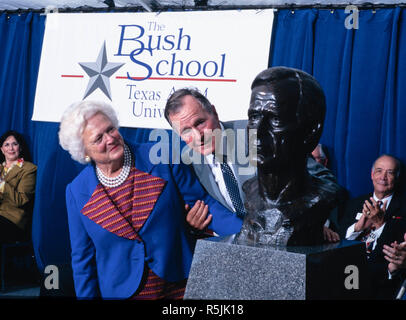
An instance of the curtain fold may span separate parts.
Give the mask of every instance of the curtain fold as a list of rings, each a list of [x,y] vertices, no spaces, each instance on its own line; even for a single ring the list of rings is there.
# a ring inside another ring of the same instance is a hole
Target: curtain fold
[[[281,10],[277,12],[275,16],[276,22],[274,23],[273,36],[273,44],[271,50],[270,66],[282,65],[300,69],[312,74],[313,69],[314,25],[318,15],[318,10],[311,10]]]
[[[397,110],[398,108],[397,103],[396,88],[398,84],[398,75],[397,68],[399,56],[398,57],[399,35],[399,30],[401,15],[401,11],[398,7],[394,12],[393,23],[390,32],[389,49],[392,54],[389,56],[385,90],[385,94],[383,108],[382,126],[380,142],[380,153],[392,153],[396,152],[393,141],[396,141],[396,130],[392,130],[399,126],[396,116]]]
[[[396,69],[395,76],[396,86],[394,86],[393,93],[395,103],[393,113],[394,122],[392,125],[392,129],[393,139],[390,140],[391,146],[390,152],[401,155],[402,163],[406,163],[405,147],[406,145],[406,121],[405,123],[406,115],[406,98],[404,90],[406,87],[406,34],[406,10],[402,9],[400,15],[398,24],[397,53],[397,57],[394,68]],[[388,130],[391,130],[391,126],[388,124]]]
[[[34,100],[35,87],[39,62],[39,54],[41,50],[45,16],[41,16],[37,14],[29,13],[8,15],[4,13],[0,15],[0,41],[2,44],[2,49],[0,53],[0,60],[2,67],[0,70],[0,100],[2,104],[2,115],[0,118],[0,127],[3,132],[11,128],[22,133],[31,147],[31,153],[33,142],[34,124],[30,121],[32,113],[32,107]]]

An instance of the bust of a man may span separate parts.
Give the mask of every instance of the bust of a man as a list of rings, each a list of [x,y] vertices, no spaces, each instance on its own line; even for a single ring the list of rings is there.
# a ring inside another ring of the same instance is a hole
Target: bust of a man
[[[309,174],[306,165],[307,158],[317,145],[322,132],[326,106],[324,93],[318,82],[310,75],[300,70],[282,67],[276,67],[265,70],[257,75],[251,86],[252,91],[248,115],[249,119],[247,129],[256,129],[257,133],[254,145],[257,149],[256,157],[250,159],[251,163],[257,166],[257,175],[244,183],[243,190],[246,195],[246,205],[247,213],[241,231],[235,238],[236,243],[285,246],[290,245],[314,245],[323,243],[323,226],[331,210],[336,206],[338,199],[337,186]]]

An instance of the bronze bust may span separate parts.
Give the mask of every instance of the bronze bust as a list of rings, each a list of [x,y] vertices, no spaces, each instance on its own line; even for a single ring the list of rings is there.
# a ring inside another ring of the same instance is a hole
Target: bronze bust
[[[256,157],[250,160],[252,164],[257,166],[257,175],[244,183],[243,190],[247,196],[245,205],[247,212],[241,231],[235,238],[234,243],[283,246],[292,245],[297,246],[321,244],[323,240],[323,226],[331,210],[336,206],[338,199],[338,186],[308,173],[306,165],[307,158],[318,143],[322,132],[326,109],[325,96],[319,83],[310,75],[300,70],[283,67],[275,67],[262,71],[254,80],[251,87],[252,91],[248,115],[249,119],[247,129],[257,129],[254,148],[257,147]]]

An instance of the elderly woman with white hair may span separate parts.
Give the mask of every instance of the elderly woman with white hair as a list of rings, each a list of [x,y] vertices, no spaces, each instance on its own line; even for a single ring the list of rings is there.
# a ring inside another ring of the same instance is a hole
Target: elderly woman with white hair
[[[187,166],[183,164],[152,164],[149,160],[150,143],[132,145],[124,141],[118,130],[118,121],[115,112],[111,106],[101,102],[84,101],[71,105],[65,112],[60,123],[59,139],[61,146],[70,153],[74,160],[88,164],[78,176],[67,186],[66,197],[72,254],[73,276],[77,298],[92,298],[175,299],[182,298],[190,268],[195,240],[185,220],[185,205],[200,213],[209,211],[212,217],[208,228],[220,235],[229,235],[239,231],[242,224],[241,219],[210,197]]]

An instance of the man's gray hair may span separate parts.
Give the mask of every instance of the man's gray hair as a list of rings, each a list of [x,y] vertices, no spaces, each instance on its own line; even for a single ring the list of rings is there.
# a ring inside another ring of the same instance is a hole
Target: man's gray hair
[[[165,108],[164,115],[167,121],[171,124],[169,116],[180,111],[180,109],[183,105],[183,98],[186,96],[192,96],[197,100],[204,110],[206,110],[209,114],[213,114],[213,107],[209,100],[196,88],[184,88],[175,91],[168,99]]]
[[[88,120],[96,114],[101,113],[108,117],[112,123],[117,128],[119,128],[119,122],[115,111],[109,104],[99,101],[87,101],[75,102],[66,109],[61,119],[59,133],[58,132],[60,146],[65,150],[69,152],[72,158],[80,163],[85,164],[85,149],[82,137],[83,132]]]

